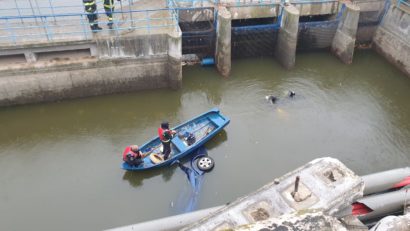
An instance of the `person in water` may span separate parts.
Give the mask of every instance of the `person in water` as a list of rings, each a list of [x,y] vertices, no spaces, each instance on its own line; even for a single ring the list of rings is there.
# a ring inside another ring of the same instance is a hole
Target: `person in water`
[[[126,147],[123,153],[123,160],[131,166],[136,166],[140,165],[143,161],[144,156],[145,158],[147,154],[142,153],[139,148],[138,145],[131,145]]]
[[[160,139],[163,146],[163,150],[162,152],[164,155],[164,160],[167,160],[171,152],[171,140],[173,136],[176,132],[174,130],[170,130],[169,127],[169,123],[167,122],[162,122],[160,128],[158,128],[158,134]]]

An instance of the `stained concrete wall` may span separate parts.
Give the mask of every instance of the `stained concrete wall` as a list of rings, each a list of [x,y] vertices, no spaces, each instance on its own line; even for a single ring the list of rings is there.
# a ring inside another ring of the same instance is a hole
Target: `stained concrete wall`
[[[331,50],[340,60],[346,64],[352,63],[356,38],[360,9],[358,6],[350,3],[345,3],[345,8],[339,23],[338,28],[335,35],[332,43]]]
[[[383,20],[381,24],[378,28],[373,39],[374,48],[389,61],[410,77],[410,14],[398,8],[393,4],[389,9]]]
[[[144,35],[134,36],[108,37],[96,38],[96,45],[97,53],[99,58],[131,58],[144,57],[156,55],[166,55],[168,52],[168,47],[167,34],[158,34],[154,35]]]
[[[384,0],[354,0],[353,3],[359,6],[360,10],[359,23],[357,31],[356,39],[356,43],[370,43],[381,20],[384,14],[387,9],[385,9],[388,5],[388,1]]]
[[[163,88],[168,87],[168,65],[167,67],[168,56],[161,57],[163,58],[147,59],[104,60],[96,61],[90,60],[89,62],[61,67],[45,68],[35,70],[27,69],[25,73],[21,69],[14,73],[10,71],[2,73],[0,77],[0,106],[4,106],[51,101],[99,95],[122,92],[127,92],[146,89]]]
[[[277,17],[280,13],[280,6],[278,5],[265,5],[263,6],[248,6],[236,7],[232,6],[228,7],[227,8],[231,14],[233,20],[242,19],[258,18],[262,18]]]
[[[218,11],[218,17],[216,33],[217,37],[216,46],[215,56],[216,66],[221,75],[226,77],[230,75],[231,69],[231,25],[232,27],[231,20],[231,15],[229,11],[224,7],[220,7]]]
[[[51,101],[123,92],[171,87],[175,89],[181,87],[182,77],[181,60],[182,56],[181,41],[181,31],[175,33],[151,36],[137,36],[133,38],[126,37],[96,41],[97,57],[80,58],[71,60],[57,59],[45,62],[36,62],[25,64],[13,64],[8,67],[4,66],[0,67],[0,106],[4,106]]]
[[[282,19],[277,42],[275,55],[277,59],[281,65],[288,69],[292,68],[295,64],[296,49],[297,43],[298,34],[299,18],[299,12],[297,8],[292,5],[284,6],[283,12]]]
[[[300,16],[315,15],[328,15],[337,14],[339,10],[339,3],[338,1],[334,1],[332,2],[316,2],[310,3],[292,4],[299,10],[300,14]]]

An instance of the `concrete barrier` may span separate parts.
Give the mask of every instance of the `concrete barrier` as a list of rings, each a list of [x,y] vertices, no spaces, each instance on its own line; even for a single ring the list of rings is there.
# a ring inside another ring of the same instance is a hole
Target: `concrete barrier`
[[[181,60],[182,56],[181,39],[181,32],[167,34],[134,36],[132,37],[100,38],[95,41],[96,57],[57,58],[59,57],[48,60],[38,61],[34,52],[29,58],[31,62],[0,67],[0,106],[5,106],[53,101],[115,93],[127,92],[150,89],[169,88],[175,89],[181,87],[182,79],[182,69]]]
[[[331,50],[343,63],[348,64],[352,63],[355,45],[357,29],[358,27],[359,16],[360,10],[358,6],[350,3],[345,3],[345,8],[343,12],[342,18],[341,18],[335,35],[332,43]]]
[[[299,16],[299,12],[297,8],[292,5],[284,6],[281,25],[279,32],[275,55],[277,59],[281,65],[288,69],[294,67],[295,63],[296,49],[298,36]]]
[[[218,11],[218,18],[216,32],[217,39],[216,44],[216,51],[215,58],[217,70],[221,73],[220,74],[226,77],[230,75],[231,69],[231,15],[229,11],[224,7],[220,7]]]
[[[376,31],[373,41],[374,46],[375,50],[383,56],[390,62],[398,68],[408,76],[410,77],[410,14],[398,8],[393,4],[389,9],[383,20],[381,24]]]

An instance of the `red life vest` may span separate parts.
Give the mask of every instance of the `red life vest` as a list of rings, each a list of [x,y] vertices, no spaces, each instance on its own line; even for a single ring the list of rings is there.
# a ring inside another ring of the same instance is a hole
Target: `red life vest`
[[[130,154],[132,157],[137,158],[141,158],[141,155],[139,150],[137,153],[132,151],[131,148],[131,146],[127,146],[124,151],[123,154],[123,160],[125,161],[127,160],[127,156]]]
[[[166,132],[169,137],[170,135],[169,136],[170,131],[167,129],[162,129],[161,127],[159,128],[158,129],[158,133],[159,137],[162,142],[168,142],[171,140],[168,138],[166,138]]]

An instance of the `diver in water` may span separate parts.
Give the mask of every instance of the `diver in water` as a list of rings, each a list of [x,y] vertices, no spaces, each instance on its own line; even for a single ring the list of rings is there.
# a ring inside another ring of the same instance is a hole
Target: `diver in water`
[[[273,104],[278,103],[276,102],[280,99],[279,98],[273,95],[268,95],[264,97],[266,98],[266,100]],[[289,90],[287,94],[287,97],[292,98],[294,98],[296,95],[297,94],[293,91]]]
[[[266,100],[267,100],[273,104],[276,103],[277,99],[278,101],[278,98],[272,95],[267,95],[269,96],[265,96]]]

